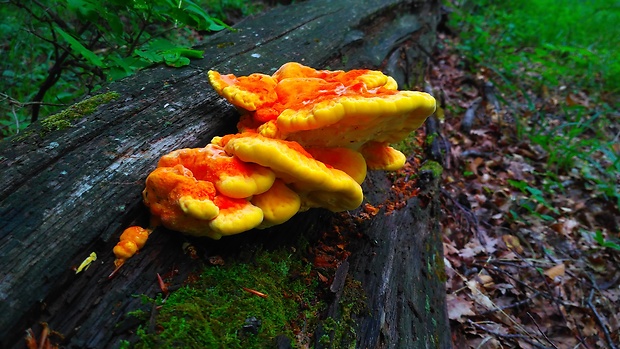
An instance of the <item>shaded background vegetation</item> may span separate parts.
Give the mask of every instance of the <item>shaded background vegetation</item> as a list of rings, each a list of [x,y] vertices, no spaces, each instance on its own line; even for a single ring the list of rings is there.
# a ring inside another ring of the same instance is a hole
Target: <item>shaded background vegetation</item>
[[[200,58],[200,52],[186,50],[206,35],[224,29],[230,24],[244,17],[286,1],[197,0],[114,1],[76,0],[20,1],[9,0],[0,3],[0,41],[2,48],[0,55],[0,68],[2,75],[0,82],[0,130],[3,137],[17,133],[27,127],[29,123],[66,107],[73,101],[97,90],[108,81],[117,80],[151,64],[164,63],[174,66],[187,65],[191,58]]]
[[[447,34],[440,33],[441,44],[430,79],[443,102],[444,130],[449,152],[442,190],[446,211],[442,221],[446,262],[448,310],[456,348],[617,348],[620,341],[620,288],[620,218],[620,63],[617,49],[620,45],[620,2],[606,0],[571,1],[559,0],[455,1],[446,4],[449,11]]]

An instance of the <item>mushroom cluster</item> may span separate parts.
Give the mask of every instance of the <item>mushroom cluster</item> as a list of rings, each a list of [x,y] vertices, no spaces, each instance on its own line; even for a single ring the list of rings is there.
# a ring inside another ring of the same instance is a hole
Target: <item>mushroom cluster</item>
[[[411,91],[398,91],[396,80],[378,71],[366,70],[338,71],[318,70],[296,63],[286,63],[272,75],[256,73],[246,76],[224,75],[210,70],[208,76],[214,90],[243,112],[238,127],[239,133],[214,138],[205,148],[176,150],[162,157],[157,167],[147,178],[143,197],[153,216],[165,227],[187,234],[218,239],[225,235],[237,234],[254,228],[265,228],[285,222],[298,212],[320,206],[335,212],[356,209],[363,201],[362,185],[368,169],[396,170],[403,167],[406,157],[388,145],[403,139],[422,124],[435,110],[435,99],[427,93]]]

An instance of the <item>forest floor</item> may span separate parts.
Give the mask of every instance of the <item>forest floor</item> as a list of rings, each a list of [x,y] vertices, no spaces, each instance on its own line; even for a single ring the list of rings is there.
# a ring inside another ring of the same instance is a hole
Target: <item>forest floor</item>
[[[482,68],[464,70],[463,57],[456,47],[459,39],[439,33],[440,49],[435,55],[428,80],[440,105],[437,115],[444,118],[441,139],[445,155],[441,195],[444,215],[441,221],[447,277],[447,302],[454,346],[461,348],[617,348],[620,341],[620,253],[617,241],[620,212],[613,199],[600,197],[582,172],[586,165],[576,161],[573,171],[556,171],[550,162],[551,152],[530,141],[536,117],[527,112],[529,104],[552,118],[549,128],[564,124],[562,108],[569,104],[593,111],[592,102],[586,92],[576,94],[561,88],[550,90],[525,87],[525,93],[508,96],[501,93],[490,81],[501,81],[493,71]],[[548,182],[549,172],[554,172],[557,182]],[[586,132],[576,136],[583,140],[591,136]],[[574,135],[565,133],[564,138],[574,141]],[[616,144],[613,150],[620,156],[620,145]],[[619,132],[612,126],[610,133]]]

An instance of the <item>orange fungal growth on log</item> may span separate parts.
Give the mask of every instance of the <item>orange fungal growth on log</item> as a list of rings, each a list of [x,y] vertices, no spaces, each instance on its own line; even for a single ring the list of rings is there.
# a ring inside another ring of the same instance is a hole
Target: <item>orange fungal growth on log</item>
[[[278,179],[270,189],[265,193],[254,196],[251,200],[252,204],[256,206],[262,210],[264,216],[263,221],[257,228],[261,229],[284,223],[301,210],[301,199],[299,195],[285,184],[282,180]]]
[[[245,77],[236,77],[232,74],[222,75],[214,71],[209,71],[209,78],[215,90],[232,103],[246,111],[239,124],[239,130],[257,132],[264,136],[294,141],[305,147],[346,147],[357,151],[368,142],[392,143],[402,140],[411,132],[421,126],[427,117],[435,111],[435,99],[427,93],[414,91],[398,91],[396,80],[378,71],[366,70],[339,71],[317,70],[295,63],[286,63],[268,79],[266,75],[258,73]],[[390,163],[395,169],[394,151],[383,152],[389,159],[382,160],[374,158],[373,163]],[[244,103],[239,103],[237,95],[243,95]],[[379,156],[381,151],[372,153]],[[248,86],[248,80],[254,83]],[[234,96],[229,92],[235,90]]]
[[[271,186],[275,179],[275,174],[268,169],[254,164],[244,162],[227,154],[224,149],[214,144],[210,144],[203,148],[176,150],[163,156],[158,163],[158,167],[171,167],[180,164],[192,172],[195,179],[211,182],[220,193],[232,198],[244,198],[267,191]]]
[[[155,170],[147,176],[143,198],[155,221],[172,230],[195,236],[206,236],[216,239],[256,228],[261,229],[286,222],[298,212],[319,206],[335,212],[356,209],[363,201],[362,185],[368,170],[399,170],[406,162],[405,155],[390,147],[389,143],[399,142],[420,126],[435,109],[435,99],[424,92],[399,91],[396,81],[382,72],[362,69],[347,71],[318,70],[296,63],[286,63],[272,75],[257,73],[240,77],[209,70],[208,77],[215,91],[244,112],[237,126],[239,133],[216,137],[203,148],[179,149],[161,157]],[[126,230],[114,251],[117,257],[117,268],[143,245],[150,230],[132,226]]]
[[[119,243],[113,248],[113,252],[116,258],[115,265],[118,268],[128,259],[144,246],[152,230],[136,226],[131,226],[122,232]]]
[[[356,180],[343,171],[326,165],[315,159],[296,142],[267,138],[255,133],[244,133],[223,137],[222,144],[227,152],[234,155],[243,161],[256,163],[269,168],[302,198],[302,208],[323,207],[335,212],[354,209],[360,205],[363,199],[362,189]]]
[[[367,162],[368,168],[372,170],[379,170],[394,171],[403,167],[406,161],[405,155],[401,152],[391,147],[385,142],[367,142],[360,150]]]
[[[274,174],[267,169],[254,164],[244,163],[238,160],[232,161],[230,157],[222,155],[221,151],[211,151],[216,145],[211,145],[201,149],[183,149],[164,156],[156,168],[147,178],[146,187],[143,193],[144,201],[154,216],[158,217],[161,223],[167,228],[196,236],[208,236],[217,240],[224,235],[236,234],[254,228],[262,222],[262,211],[250,203],[248,199],[253,195],[262,193],[268,190],[275,180]],[[229,173],[229,179],[222,175]],[[227,178],[232,184],[226,183]],[[190,168],[194,169],[195,173]]]
[[[313,147],[306,150],[317,160],[328,166],[331,166],[346,173],[351,177],[359,184],[361,185],[365,179],[367,172],[367,163],[363,156],[358,152],[348,148],[319,148]]]

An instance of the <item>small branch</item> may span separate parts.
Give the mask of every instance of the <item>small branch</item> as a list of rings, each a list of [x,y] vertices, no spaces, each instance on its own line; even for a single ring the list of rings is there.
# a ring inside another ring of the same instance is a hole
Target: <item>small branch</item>
[[[537,343],[524,335],[518,334],[503,334],[476,323],[471,320],[467,321],[473,326],[499,338],[514,340],[522,340],[535,347],[541,349],[550,349],[550,348],[541,344]]]
[[[21,108],[32,105],[53,106],[58,106],[62,107],[64,106],[68,106],[68,104],[63,103],[59,103],[37,102],[21,102],[3,93],[0,93],[0,97],[1,97],[8,100],[8,103],[19,108]]]
[[[47,6],[43,4],[38,1],[34,0],[33,2],[46,12],[45,13],[49,15],[53,22],[55,23],[65,31],[70,30],[69,27],[65,21],[61,19],[59,15],[55,12],[53,12],[49,10],[49,6]],[[43,22],[45,21],[40,19],[38,19]]]
[[[477,97],[472,103],[470,107],[466,110],[465,114],[461,123],[461,129],[464,134],[469,135],[475,118],[476,113],[482,101],[482,97]]]
[[[482,316],[497,312],[498,311],[502,311],[508,309],[515,308],[520,306],[525,305],[535,298],[542,294],[540,293],[542,292],[535,292],[534,294],[527,298],[518,302],[507,305],[486,311],[479,314],[478,315]]]
[[[138,47],[143,45],[138,42],[149,24],[152,13],[149,9],[149,11],[146,19],[143,20],[142,25],[139,32],[133,40],[129,46],[126,55],[130,57],[133,53],[133,51]]]
[[[465,213],[470,228],[472,224],[468,221],[473,221],[473,225],[475,237],[484,245],[486,246],[486,242],[479,232],[478,228],[479,224],[478,220],[474,213],[470,210],[458,202],[458,200],[453,197],[448,191],[441,187],[441,193],[452,201],[455,206]]]
[[[548,343],[552,345],[555,349],[559,349],[548,337],[541,329],[538,324],[530,313],[531,312],[527,312],[527,314],[533,322],[536,327],[541,335],[543,336]]]
[[[15,110],[15,106],[13,105],[12,104],[11,109],[12,115],[16,125],[16,134],[19,134],[20,130],[20,126],[19,119],[16,114]]]
[[[72,55],[71,51],[64,48],[65,50],[56,60],[54,64],[50,69],[47,78],[43,82],[40,87],[37,93],[33,99],[34,102],[42,102],[45,95],[50,88],[53,87],[60,78],[62,73],[66,66],[66,61],[69,56]],[[35,104],[32,109],[31,122],[37,121],[39,114],[40,108],[40,104]],[[86,22],[83,27],[79,30],[77,34],[79,36],[87,30],[91,24]]]
[[[607,342],[610,349],[617,349],[617,346],[614,344],[610,334],[603,320],[601,315],[598,312],[592,302],[593,297],[595,289],[593,288],[590,292],[587,302],[588,307],[589,307],[603,332],[605,336]]]

